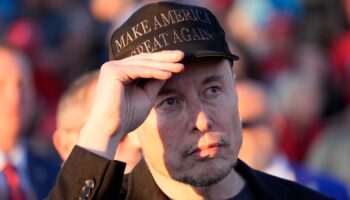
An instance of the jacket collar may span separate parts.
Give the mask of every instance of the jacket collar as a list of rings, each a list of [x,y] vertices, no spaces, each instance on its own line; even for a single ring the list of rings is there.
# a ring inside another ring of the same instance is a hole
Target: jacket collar
[[[282,200],[287,199],[289,191],[289,189],[283,185],[278,182],[279,178],[275,177],[253,169],[251,168],[241,160],[238,160],[236,164],[235,169],[242,177],[246,182],[250,188],[256,198],[259,199]]]
[[[142,199],[163,200],[167,200],[169,199],[161,190],[157,185],[151,174],[151,173],[147,165],[144,160],[145,159],[141,159],[141,160],[137,165],[127,177],[128,182],[127,185],[127,194],[126,199]]]

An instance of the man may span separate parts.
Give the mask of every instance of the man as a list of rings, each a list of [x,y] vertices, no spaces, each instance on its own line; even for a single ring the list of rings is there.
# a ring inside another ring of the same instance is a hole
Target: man
[[[93,71],[82,75],[72,83],[62,96],[58,104],[57,115],[57,127],[53,135],[53,142],[63,161],[65,161],[78,140],[81,127],[83,126],[89,114],[92,105],[99,73],[98,71]],[[129,173],[135,166],[141,158],[142,156],[139,146],[132,138],[131,135],[126,135],[120,143],[114,159],[125,162],[127,164],[124,173]]]
[[[46,145],[38,145],[38,143],[27,139],[23,137],[24,132],[28,131],[28,127],[32,116],[32,110],[34,107],[34,93],[31,80],[30,66],[25,56],[13,48],[2,44],[0,47],[0,88],[1,94],[0,103],[1,107],[0,112],[0,199],[31,199],[43,199],[48,193],[50,189],[54,184],[59,168],[59,162],[47,150]]]
[[[80,137],[63,168],[55,186],[48,199],[208,199],[284,199],[326,199],[328,198],[294,183],[254,171],[237,159],[242,140],[240,119],[237,107],[234,76],[231,63],[239,58],[229,52],[223,31],[215,18],[207,9],[167,2],[161,2],[143,7],[137,11],[118,29],[114,33],[111,40],[111,61],[104,64],[101,69],[96,91],[96,96],[90,116],[81,130]],[[127,177],[128,185],[119,191],[124,165],[120,162],[112,160],[119,142],[124,135],[133,130],[137,133],[137,137],[140,143],[144,158]]]
[[[244,80],[238,81],[236,89],[239,100],[238,106],[243,126],[243,141],[241,149],[239,153],[239,158],[255,169],[286,179],[291,180],[333,197],[338,200],[348,200],[349,198],[346,188],[344,184],[324,174],[313,172],[297,164],[293,164],[288,160],[287,156],[280,151],[279,146],[279,135],[273,127],[273,118],[274,114],[271,107],[267,92],[261,83],[249,80]]]

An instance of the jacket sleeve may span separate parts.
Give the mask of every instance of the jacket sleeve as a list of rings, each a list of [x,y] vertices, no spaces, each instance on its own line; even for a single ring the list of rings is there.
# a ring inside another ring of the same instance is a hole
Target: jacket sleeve
[[[85,149],[76,145],[60,171],[55,184],[48,196],[47,200],[67,200],[84,199],[88,200],[103,199],[117,199],[119,195],[125,167],[125,163],[117,161],[112,161],[92,153]]]

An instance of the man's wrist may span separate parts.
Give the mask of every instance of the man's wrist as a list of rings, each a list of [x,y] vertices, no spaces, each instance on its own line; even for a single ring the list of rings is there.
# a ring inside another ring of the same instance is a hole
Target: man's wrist
[[[109,135],[111,134],[105,134],[104,135],[103,130],[94,128],[88,126],[84,126],[81,130],[79,139],[77,143],[79,146],[91,152],[110,160],[113,160],[116,152],[117,147],[121,138],[116,135],[114,136]]]

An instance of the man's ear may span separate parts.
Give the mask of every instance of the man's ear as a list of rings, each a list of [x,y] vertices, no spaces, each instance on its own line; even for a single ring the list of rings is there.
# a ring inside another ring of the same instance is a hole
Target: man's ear
[[[64,134],[62,129],[56,129],[53,135],[53,138],[52,138],[54,146],[56,150],[59,154],[62,159],[63,161],[64,159],[64,155],[65,155],[63,151],[63,147],[61,135]]]
[[[65,161],[76,143],[78,139],[78,134],[72,133],[74,132],[69,132],[63,129],[56,129],[53,135],[53,143],[57,151],[61,157],[63,161]]]

